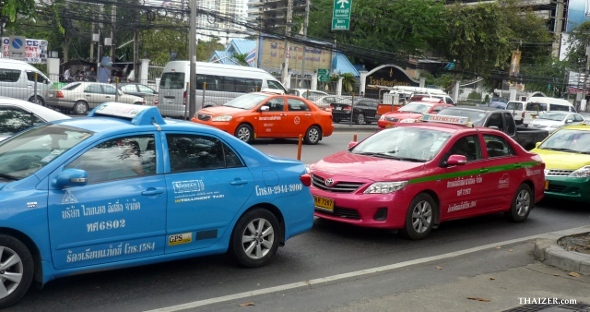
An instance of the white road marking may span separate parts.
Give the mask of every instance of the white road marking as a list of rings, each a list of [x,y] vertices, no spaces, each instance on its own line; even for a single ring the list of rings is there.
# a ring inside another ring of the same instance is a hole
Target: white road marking
[[[577,229],[588,229],[587,226],[578,228],[529,236],[525,237],[471,248],[444,254],[412,260],[402,262],[384,266],[355,271],[326,277],[276,286],[253,291],[245,292],[202,300],[145,311],[146,312],[172,312],[185,310],[249,297],[277,292],[316,285],[371,274],[385,272],[415,265],[457,257],[484,250],[494,248],[498,246],[514,244],[541,237],[546,235],[574,231]]]

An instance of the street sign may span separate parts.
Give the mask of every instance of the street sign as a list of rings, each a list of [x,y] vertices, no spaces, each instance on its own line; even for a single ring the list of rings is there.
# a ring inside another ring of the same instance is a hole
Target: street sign
[[[332,23],[332,30],[349,30],[350,26],[350,20],[352,0],[334,0],[333,14]]]
[[[323,69],[319,68],[317,71],[318,77],[318,81],[323,82],[329,82],[330,80],[329,70],[327,69]]]

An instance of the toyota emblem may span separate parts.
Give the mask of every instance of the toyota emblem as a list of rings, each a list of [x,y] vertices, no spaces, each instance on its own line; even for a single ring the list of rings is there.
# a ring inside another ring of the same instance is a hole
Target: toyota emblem
[[[329,179],[325,179],[325,185],[328,186],[332,186],[334,184],[334,180],[331,178],[327,178]]]

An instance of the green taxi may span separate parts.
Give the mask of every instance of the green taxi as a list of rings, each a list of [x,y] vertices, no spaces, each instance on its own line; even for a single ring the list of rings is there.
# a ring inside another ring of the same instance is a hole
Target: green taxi
[[[546,164],[545,173],[546,180],[545,187],[545,196],[548,198],[556,198],[582,202],[590,202],[590,121],[585,121],[584,123],[575,125],[564,126],[553,133],[530,152],[538,154]]]

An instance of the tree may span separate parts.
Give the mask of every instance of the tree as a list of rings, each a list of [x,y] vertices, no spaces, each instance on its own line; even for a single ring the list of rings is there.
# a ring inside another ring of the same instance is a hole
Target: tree
[[[30,18],[35,17],[35,0],[0,0],[0,23],[14,23],[19,15],[25,18]]]
[[[570,34],[568,42],[569,48],[567,55],[566,60],[571,70],[576,71],[582,71],[586,68],[587,64],[586,48],[590,43],[590,22],[584,22],[574,29]]]
[[[239,54],[241,53],[237,53],[233,55],[233,59],[237,62],[237,64],[244,66],[249,66],[249,64],[246,60],[248,56],[249,53],[245,53]]]

